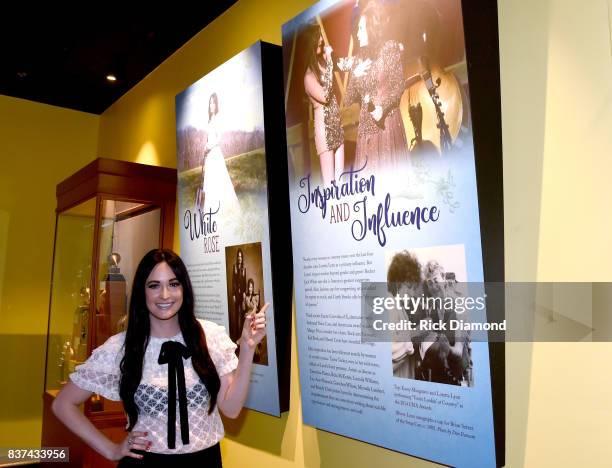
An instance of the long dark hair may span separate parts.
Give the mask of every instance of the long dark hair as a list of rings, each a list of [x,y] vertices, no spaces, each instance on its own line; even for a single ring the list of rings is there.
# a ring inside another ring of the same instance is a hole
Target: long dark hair
[[[384,31],[388,24],[388,17],[384,6],[375,0],[370,0],[361,13],[358,18],[357,25],[362,16],[365,18],[365,25],[368,36],[368,44],[365,49],[360,51],[361,54],[369,57],[375,59],[377,54],[384,42]]]
[[[248,296],[249,285],[252,285],[253,287],[253,289],[250,297],[253,297],[251,296],[255,295],[255,291],[254,280],[251,278],[249,278],[247,282],[247,294]]]
[[[214,115],[218,114],[219,110],[218,98],[217,94],[214,91],[209,98],[208,107],[209,123]],[[214,99],[215,105],[215,111],[213,114],[210,109],[210,104]]]
[[[150,324],[149,311],[146,305],[145,288],[146,281],[154,267],[161,262],[166,262],[172,270],[183,289],[183,303],[178,312],[178,320],[185,344],[191,353],[192,365],[210,395],[209,414],[214,410],[220,386],[220,379],[209,353],[204,332],[194,313],[194,298],[193,291],[186,267],[180,257],[170,249],[155,249],[148,252],[139,263],[134,278],[129,309],[129,315],[124,347],[125,351],[120,366],[121,373],[119,393],[129,420],[128,431],[132,430],[138,420],[138,408],[133,398],[142,378],[144,356],[150,337]]]
[[[318,82],[321,84],[321,76],[320,65],[323,54],[316,54],[321,36],[321,27],[315,22],[313,23],[309,23],[304,29],[302,33],[304,38],[304,47],[306,51],[306,66],[315,76]]]
[[[411,283],[416,284],[421,282],[422,278],[422,269],[420,263],[414,254],[406,250],[395,254],[392,259],[387,272],[388,291],[395,296],[399,290],[400,283]]]

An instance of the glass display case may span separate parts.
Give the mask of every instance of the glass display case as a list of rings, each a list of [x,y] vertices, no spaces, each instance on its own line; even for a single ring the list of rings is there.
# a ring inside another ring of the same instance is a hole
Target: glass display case
[[[139,261],[149,249],[164,247],[171,248],[173,240],[176,190],[176,170],[100,158],[57,185],[57,214],[51,285],[45,378],[42,446],[71,446],[71,466],[113,466],[74,438],[55,417],[50,409],[53,400],[76,366],[85,361],[92,351],[113,335],[125,329],[132,279]],[[122,405],[94,394],[85,404],[83,410],[94,425],[111,437],[119,439],[123,434],[125,422]]]

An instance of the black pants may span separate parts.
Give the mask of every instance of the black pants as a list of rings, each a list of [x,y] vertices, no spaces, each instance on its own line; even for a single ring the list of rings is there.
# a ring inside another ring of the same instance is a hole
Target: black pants
[[[143,459],[138,459],[130,457],[124,457],[119,461],[118,468],[136,467],[157,468],[165,468],[169,467],[184,468],[222,468],[220,446],[219,442],[213,446],[197,452],[180,454],[161,454],[135,450],[135,452],[143,455]]]

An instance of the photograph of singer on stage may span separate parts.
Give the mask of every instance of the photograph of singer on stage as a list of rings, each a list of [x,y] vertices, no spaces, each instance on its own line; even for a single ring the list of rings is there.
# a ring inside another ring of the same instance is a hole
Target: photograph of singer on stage
[[[312,183],[327,186],[340,180],[349,168],[363,169],[364,173],[377,173],[411,166],[413,161],[449,158],[470,139],[469,95],[460,2],[433,2],[426,0],[344,0],[312,16],[304,17],[303,22],[284,31],[284,59],[289,69],[285,85],[287,132],[290,172],[297,180],[310,174]]]

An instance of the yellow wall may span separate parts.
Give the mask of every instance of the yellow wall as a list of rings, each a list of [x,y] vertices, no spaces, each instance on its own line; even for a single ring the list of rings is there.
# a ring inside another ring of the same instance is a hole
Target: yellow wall
[[[0,447],[40,445],[45,351],[55,219],[55,188],[57,183],[95,158],[97,147],[99,116],[73,111],[4,96],[0,96],[0,355],[2,359],[0,394]]]
[[[504,164],[506,272],[508,281],[551,280],[611,281],[609,244],[612,224],[607,215],[610,196],[605,192],[612,169],[612,76],[608,0],[500,0],[499,6]],[[1,347],[24,340],[18,349],[27,365],[5,368],[8,384],[0,386],[0,446],[38,443],[40,427],[40,397],[52,246],[54,184],[92,159],[96,145],[97,117],[0,97],[0,308]],[[609,452],[612,380],[608,368],[610,344],[509,344],[507,351],[507,467],[609,466]],[[99,156],[175,167],[174,96],[212,69],[258,39],[280,43],[280,25],[310,5],[312,1],[242,0],[188,43],[102,115],[97,146]],[[227,428],[228,436],[222,447],[226,467],[367,467],[432,466],[432,464],[301,425],[295,340],[292,346],[291,411],[280,420],[251,412]],[[9,390],[15,382],[29,382],[17,392]]]
[[[611,19],[612,1],[604,0],[582,2],[577,0],[500,0],[499,4],[504,154],[506,265],[507,280],[570,281],[612,282],[610,243],[612,223],[608,214],[611,197],[607,192],[612,171],[612,43]],[[508,446],[510,466],[549,467],[587,466],[592,467],[610,466],[609,446],[612,432],[607,420],[612,414],[612,402],[608,389],[612,388],[612,378],[606,370],[612,354],[611,343],[538,343],[532,345],[510,344],[508,351]]]

